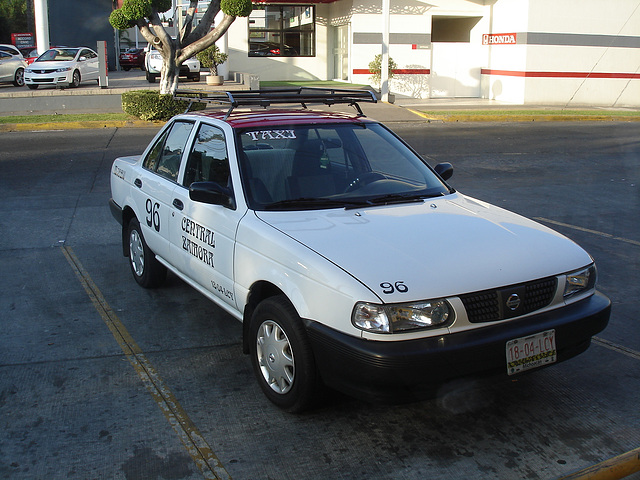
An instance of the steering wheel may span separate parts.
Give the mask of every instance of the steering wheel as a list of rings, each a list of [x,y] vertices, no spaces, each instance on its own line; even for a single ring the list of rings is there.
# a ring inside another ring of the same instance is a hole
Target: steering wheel
[[[385,176],[379,173],[375,172],[367,172],[358,176],[352,180],[343,193],[348,193],[358,189],[364,186],[377,181],[382,180],[386,178]]]

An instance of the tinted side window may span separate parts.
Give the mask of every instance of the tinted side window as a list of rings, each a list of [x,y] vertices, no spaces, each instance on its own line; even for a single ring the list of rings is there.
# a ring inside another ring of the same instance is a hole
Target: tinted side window
[[[193,147],[189,155],[183,182],[184,186],[188,187],[191,183],[199,181],[212,181],[224,186],[230,187],[230,171],[225,139],[223,131],[216,127],[205,124],[201,124],[195,139]]]
[[[165,134],[161,136],[153,147],[144,161],[143,166],[148,169],[154,171],[160,175],[176,182],[182,156],[185,149],[187,140],[193,127],[193,123],[176,121]]]

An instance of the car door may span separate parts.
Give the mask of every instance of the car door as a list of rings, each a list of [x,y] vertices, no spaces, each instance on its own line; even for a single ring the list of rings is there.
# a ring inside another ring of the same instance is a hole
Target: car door
[[[192,147],[185,159],[186,163],[181,184],[174,191],[174,196],[171,234],[172,258],[178,259],[176,266],[180,271],[227,304],[235,307],[233,268],[235,237],[237,226],[244,213],[231,205],[215,205],[193,201],[189,196],[189,186],[194,182],[214,182],[229,192],[233,192],[228,152],[225,135],[222,129],[206,123],[200,123],[195,134]]]
[[[176,121],[168,125],[149,150],[143,160],[142,165],[134,179],[133,197],[136,211],[146,242],[155,254],[170,261],[170,241],[171,215],[174,210],[172,206],[182,157],[186,149],[187,142],[193,128],[193,122],[183,121]]]
[[[77,64],[80,66],[82,78],[84,80],[93,80],[98,78],[99,72],[98,58],[96,53],[88,49],[82,49],[79,58],[85,58]]]
[[[4,51],[0,51],[0,81],[6,81],[13,80],[13,67],[12,56]]]

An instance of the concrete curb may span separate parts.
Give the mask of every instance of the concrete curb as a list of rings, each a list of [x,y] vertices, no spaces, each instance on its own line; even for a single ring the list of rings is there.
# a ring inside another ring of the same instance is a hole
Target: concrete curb
[[[559,480],[614,480],[621,479],[640,471],[640,448],[638,448],[604,461],[569,475],[560,478]]]
[[[538,115],[534,114],[527,115],[521,114],[494,114],[488,113],[484,114],[476,114],[465,112],[456,113],[428,114],[412,109],[406,108],[411,112],[431,122],[444,122],[448,123],[457,122],[546,122],[562,121],[565,122],[588,121],[614,121],[633,122],[640,121],[640,116],[610,115],[586,115],[542,114]]]

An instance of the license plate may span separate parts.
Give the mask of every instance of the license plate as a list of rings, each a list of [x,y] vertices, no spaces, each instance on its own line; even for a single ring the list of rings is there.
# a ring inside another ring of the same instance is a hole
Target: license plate
[[[506,351],[507,373],[511,375],[548,364],[555,363],[557,358],[555,338],[555,330],[550,330],[525,337],[509,340],[506,345]]]

